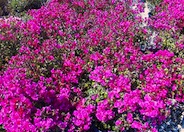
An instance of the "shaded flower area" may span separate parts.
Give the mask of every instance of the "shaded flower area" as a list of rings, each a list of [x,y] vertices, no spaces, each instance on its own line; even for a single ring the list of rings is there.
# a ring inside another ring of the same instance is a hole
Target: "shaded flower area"
[[[144,5],[141,1],[136,3],[132,0],[52,0],[39,9],[29,10],[27,13],[27,19],[13,17],[0,19],[0,123],[7,132],[72,132],[77,131],[81,132],[86,131],[92,132],[97,130],[106,131],[130,131],[145,132],[149,131],[154,132],[161,130],[160,126],[173,112],[173,108],[184,102],[184,54],[183,50],[184,44],[183,30],[184,30],[183,18],[184,0],[164,0],[156,5],[154,15],[145,20],[141,18],[140,13],[144,12]],[[149,38],[155,32],[154,40],[151,47],[145,47],[143,51],[140,46],[145,45],[149,46],[150,41]],[[142,25],[147,20],[147,26]]]

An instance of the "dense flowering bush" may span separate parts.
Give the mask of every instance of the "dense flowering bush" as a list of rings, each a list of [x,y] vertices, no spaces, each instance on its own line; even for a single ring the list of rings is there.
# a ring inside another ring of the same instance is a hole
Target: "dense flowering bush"
[[[156,132],[158,126],[170,113],[170,106],[173,106],[184,101],[184,58],[176,54],[175,50],[182,52],[182,48],[177,46],[181,44],[182,40],[172,37],[175,41],[176,49],[172,50],[167,47],[162,46],[164,37],[158,34],[163,23],[158,16],[162,14],[167,15],[169,8],[164,8],[158,9],[158,14],[154,14],[156,19],[149,19],[149,25],[152,29],[157,31],[154,44],[155,48],[147,48],[143,51],[141,48],[142,43],[148,42],[148,38],[151,34],[148,28],[141,25],[145,21],[140,17],[139,13],[143,11],[143,3],[136,4],[129,0],[125,1],[111,0],[81,0],[77,1],[67,0],[54,0],[37,10],[31,10],[27,13],[32,17],[28,21],[21,21],[16,27],[17,32],[7,32],[12,28],[2,30],[1,41],[11,42],[12,46],[17,46],[16,39],[19,35],[19,44],[18,53],[11,55],[7,66],[2,71],[0,78],[0,123],[9,132],[20,132],[29,131],[33,132],[42,131],[66,131],[70,132],[77,131],[94,131],[95,128],[105,131],[123,131],[127,130],[148,131]],[[178,27],[169,28],[171,23],[165,23],[164,29],[161,33],[168,30],[175,32],[182,29]],[[9,38],[2,38],[3,32],[8,33]],[[166,22],[170,20],[168,17],[162,21]],[[168,31],[170,36],[174,35]],[[162,2],[167,4],[166,0]]]

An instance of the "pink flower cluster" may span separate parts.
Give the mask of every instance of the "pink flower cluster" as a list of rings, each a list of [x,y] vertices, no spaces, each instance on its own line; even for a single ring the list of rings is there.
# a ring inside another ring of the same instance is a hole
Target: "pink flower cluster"
[[[10,56],[11,58],[5,68],[1,69],[0,80],[0,123],[4,128],[8,132],[66,131],[70,132],[77,131],[93,131],[95,127],[101,130],[116,131],[130,130],[134,129],[138,131],[149,131],[156,132],[158,126],[169,114],[171,106],[184,101],[184,92],[183,88],[184,80],[184,58],[178,55],[174,52],[161,46],[154,51],[146,49],[146,52],[142,52],[140,48],[141,42],[145,42],[148,35],[147,28],[142,26],[142,19],[138,16],[142,9],[142,4],[138,4],[136,8],[133,8],[134,4],[132,0],[80,0],[76,1],[70,0],[54,0],[37,10],[31,10],[27,13],[31,17],[26,21],[18,20],[12,25],[1,22],[0,40],[9,42],[15,46],[19,41],[19,46],[16,53]],[[171,7],[167,0],[162,3],[169,5],[164,8],[156,8],[159,12],[154,16],[155,19],[150,18],[150,26],[160,29],[162,26],[165,30],[170,30],[174,23],[167,23],[172,16],[173,22],[178,16],[173,12],[175,7]],[[177,3],[179,0],[173,0],[172,3],[178,4],[177,9],[178,13],[184,4]],[[180,39],[176,39],[176,45],[180,43]],[[170,16],[161,18],[162,14]],[[16,20],[9,20],[13,23]],[[175,104],[171,102],[175,99]],[[16,29],[15,33],[12,28]],[[160,38],[157,35],[156,39]],[[181,48],[176,49],[181,51]],[[4,35],[8,36],[6,39]]]

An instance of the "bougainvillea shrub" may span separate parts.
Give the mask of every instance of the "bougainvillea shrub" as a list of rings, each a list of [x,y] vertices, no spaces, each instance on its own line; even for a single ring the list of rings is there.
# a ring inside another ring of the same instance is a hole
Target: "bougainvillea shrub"
[[[149,42],[150,30],[142,25],[144,21],[139,14],[144,9],[142,3],[135,4],[132,0],[125,1],[109,0],[81,0],[77,1],[67,0],[54,0],[37,10],[31,10],[27,13],[32,18],[19,24],[21,34],[20,37],[20,47],[17,54],[13,54],[10,59],[0,78],[0,107],[0,122],[6,131],[11,132],[20,132],[29,131],[33,132],[66,131],[70,132],[77,131],[93,131],[97,129],[104,131],[123,131],[127,130],[148,131],[156,132],[159,124],[166,119],[170,112],[170,107],[178,104],[184,101],[184,92],[183,88],[184,80],[184,59],[178,55],[168,47],[163,45],[164,36],[156,35],[154,44],[156,49],[147,48],[143,51],[140,46],[144,43]],[[158,23],[154,24],[157,19],[149,19],[149,25],[154,30]],[[179,39],[173,39],[177,42],[175,44],[183,42]],[[167,9],[162,8],[162,12],[167,13]],[[16,33],[11,37],[19,37]],[[156,33],[159,34],[159,27]],[[12,42],[15,46],[18,43]],[[160,10],[154,17],[159,14]]]

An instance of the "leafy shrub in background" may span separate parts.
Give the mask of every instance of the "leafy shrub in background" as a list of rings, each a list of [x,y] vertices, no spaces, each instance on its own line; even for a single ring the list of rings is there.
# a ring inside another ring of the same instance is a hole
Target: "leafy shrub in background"
[[[42,4],[46,2],[46,0],[9,0],[8,2],[8,6],[12,12],[21,12],[25,10],[32,9],[32,8],[35,9],[39,8],[43,5]]]
[[[146,42],[149,35],[147,27],[142,27],[143,20],[138,15],[143,8],[140,2],[135,9],[132,8],[134,3],[130,0],[126,1],[106,0],[81,0],[77,1],[67,0],[53,0],[38,10],[31,10],[27,13],[33,18],[26,21],[22,21],[17,27],[20,32],[20,47],[17,54],[13,54],[2,74],[0,77],[0,122],[7,131],[11,132],[13,131],[18,132],[29,131],[33,132],[40,131],[92,131],[97,128],[103,131],[121,131],[128,130],[149,131],[156,132],[159,124],[167,118],[170,113],[170,107],[184,101],[184,92],[183,88],[184,80],[184,59],[178,55],[164,44],[164,35],[159,37],[158,33],[166,31],[170,31],[168,36],[172,38],[175,31],[183,30],[173,25],[179,21],[173,19],[173,23],[167,23],[170,17],[164,18],[157,17],[162,14],[173,16],[163,7],[159,9],[154,19],[149,20],[149,26],[153,28],[157,33],[154,44],[157,50],[147,49],[143,52],[140,48],[140,44]],[[181,44],[181,39],[173,38],[176,47]],[[19,34],[13,34],[13,38],[17,38]],[[11,29],[2,30],[2,34]],[[13,46],[17,46],[16,42],[12,41]],[[166,5],[170,3],[165,0]],[[178,51],[182,52],[179,46]]]
[[[8,6],[6,6],[8,2],[7,0],[0,0],[0,16],[5,15],[6,15],[7,10],[6,7]]]
[[[46,0],[0,0],[0,16],[6,16],[11,14],[12,15],[16,15],[20,13],[25,12],[30,9],[38,9],[48,1]]]
[[[155,6],[159,5],[163,0],[146,0],[146,1]]]

